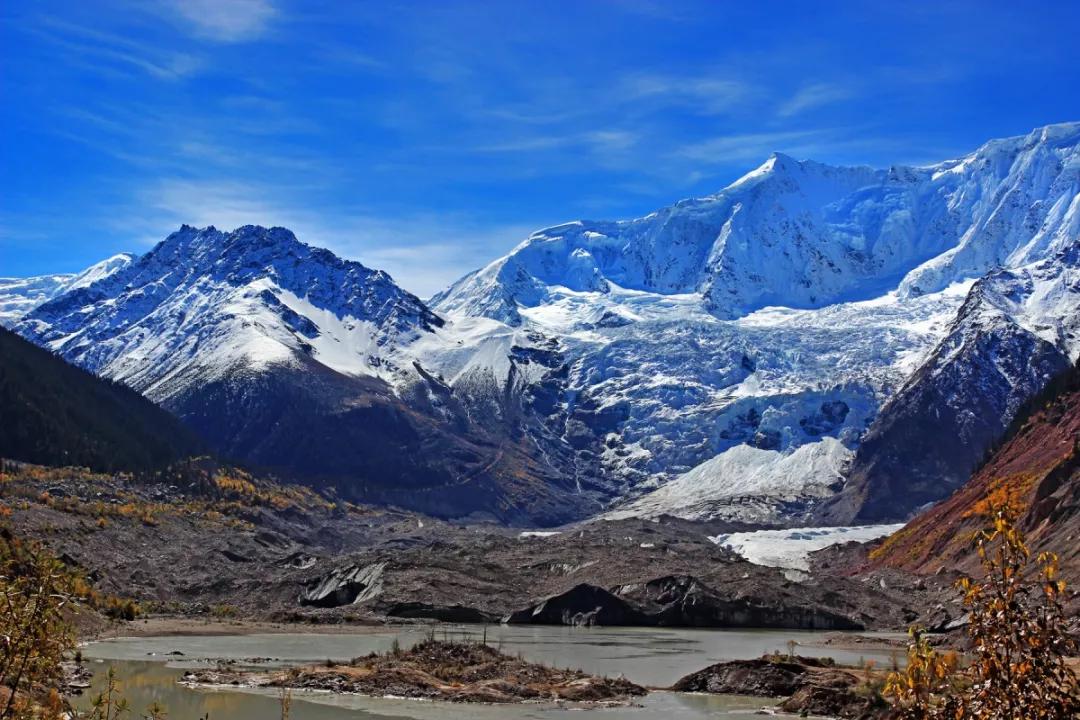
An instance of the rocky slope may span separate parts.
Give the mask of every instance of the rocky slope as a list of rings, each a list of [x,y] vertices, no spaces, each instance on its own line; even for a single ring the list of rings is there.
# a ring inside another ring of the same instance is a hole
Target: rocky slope
[[[1048,379],[1068,368],[1080,351],[1080,309],[1077,305],[1077,293],[1080,289],[1080,243],[1043,261],[1014,270],[997,270],[976,283],[943,341],[883,409],[867,433],[855,455],[844,491],[820,513],[824,522],[873,522],[900,517],[900,512],[941,499],[965,482],[985,451],[1003,433],[1024,401],[1042,389]]]
[[[1062,575],[1073,584],[1080,580],[1080,364],[1061,375],[1042,395],[1035,397],[1009,432],[1009,437],[968,481],[946,500],[922,514],[871,552],[869,568],[890,567],[926,574],[945,568],[976,572],[980,561],[972,550],[971,536],[987,522],[985,517],[991,506],[1008,504],[1019,515],[1020,525],[1034,554],[1046,550],[1059,553]]]
[[[841,576],[791,581],[779,570],[753,565],[707,540],[706,533],[724,529],[681,522],[624,521],[591,523],[553,535],[521,534],[497,527],[461,526],[419,515],[357,505],[294,486],[283,486],[229,467],[198,463],[131,480],[79,471],[18,466],[1,469],[0,505],[11,510],[10,525],[20,536],[40,538],[59,557],[91,579],[100,592],[133,598],[147,610],[205,616],[210,615],[336,623],[437,620],[452,622],[516,622],[568,624],[636,624],[674,626],[817,628],[902,628],[938,601],[938,588],[887,587]]]

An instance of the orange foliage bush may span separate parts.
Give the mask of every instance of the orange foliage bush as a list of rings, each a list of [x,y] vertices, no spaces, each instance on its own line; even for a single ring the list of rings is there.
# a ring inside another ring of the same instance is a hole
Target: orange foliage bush
[[[993,512],[992,526],[977,534],[977,549],[985,570],[985,578],[980,582],[965,578],[959,584],[969,616],[968,633],[974,647],[971,665],[961,671],[955,657],[938,654],[915,628],[906,671],[891,674],[884,690],[902,720],[1054,720],[1077,717],[1080,712],[1080,684],[1065,659],[1078,650],[1067,629],[1062,600],[1066,584],[1057,577],[1057,557],[1051,553],[1040,553],[1031,572],[1030,553],[1011,513],[1000,507]]]

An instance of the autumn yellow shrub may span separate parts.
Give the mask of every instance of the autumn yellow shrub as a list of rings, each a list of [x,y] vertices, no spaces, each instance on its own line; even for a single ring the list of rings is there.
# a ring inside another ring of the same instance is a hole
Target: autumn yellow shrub
[[[1058,575],[1057,557],[1051,553],[1039,554],[1032,569],[1030,552],[1008,509],[995,509],[990,527],[977,534],[977,550],[986,574],[983,580],[962,579],[959,585],[969,617],[967,631],[973,647],[970,667],[960,670],[957,656],[936,653],[919,630],[914,630],[906,670],[890,674],[885,690],[901,720],[1056,720],[1080,715],[1080,684],[1065,659],[1077,651],[1076,643],[1069,635],[1062,601],[1066,587]]]

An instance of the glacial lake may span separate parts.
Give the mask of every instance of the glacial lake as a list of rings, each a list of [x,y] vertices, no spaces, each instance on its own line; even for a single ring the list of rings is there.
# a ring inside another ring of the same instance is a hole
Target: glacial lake
[[[89,668],[94,672],[94,686],[75,702],[84,708],[101,685],[108,667],[113,666],[135,717],[155,700],[168,708],[170,720],[195,720],[209,714],[210,720],[266,720],[280,715],[277,697],[268,691],[235,689],[193,689],[176,683],[186,668],[212,666],[217,659],[264,659],[260,667],[311,663],[329,659],[344,661],[364,654],[389,650],[395,639],[405,648],[426,636],[428,629],[351,630],[344,627],[340,632],[170,636],[113,639],[89,644],[82,649]],[[790,639],[802,646],[821,642],[826,633],[778,630],[727,630],[631,628],[582,628],[539,626],[487,626],[487,643],[532,661],[577,668],[600,675],[623,676],[641,685],[666,688],[682,676],[719,661],[753,658],[774,650],[786,652]],[[382,718],[412,718],[420,720],[551,718],[567,711],[566,707],[529,705],[491,706],[294,692],[291,717],[295,720],[372,720]],[[761,717],[759,709],[776,704],[770,699],[654,692],[628,706],[584,710],[599,720],[721,717],[738,720]],[[902,659],[903,651],[855,650],[830,647],[798,647],[800,654],[832,657],[841,663],[858,664],[863,658],[886,666],[894,656]],[[437,639],[479,639],[485,631],[481,626],[439,626],[435,631]]]

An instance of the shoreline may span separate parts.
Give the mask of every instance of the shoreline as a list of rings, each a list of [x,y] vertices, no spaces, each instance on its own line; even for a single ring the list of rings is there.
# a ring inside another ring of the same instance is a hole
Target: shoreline
[[[126,638],[224,636],[246,636],[262,634],[298,634],[315,635],[328,634],[373,635],[394,633],[428,627],[485,627],[478,623],[428,623],[407,622],[369,623],[306,623],[235,619],[201,619],[184,616],[154,616],[123,623],[112,623],[107,628],[79,636],[79,645]],[[882,635],[828,632],[825,637],[814,641],[798,643],[804,649],[825,651],[829,649],[904,652],[909,644],[907,635],[897,631],[872,631]],[[660,628],[644,626],[639,629],[664,629],[701,632],[754,631],[774,631],[778,628],[750,628],[682,627]],[[639,626],[599,626],[595,629],[635,629]],[[792,629],[791,633],[807,633],[816,631]]]
[[[198,619],[181,616],[154,616],[122,623],[113,623],[104,629],[79,636],[80,644],[125,638],[206,636],[243,636],[259,634],[338,634],[344,630],[351,634],[378,634],[402,628],[416,627],[407,623],[395,624],[321,623],[317,624],[250,620]]]

